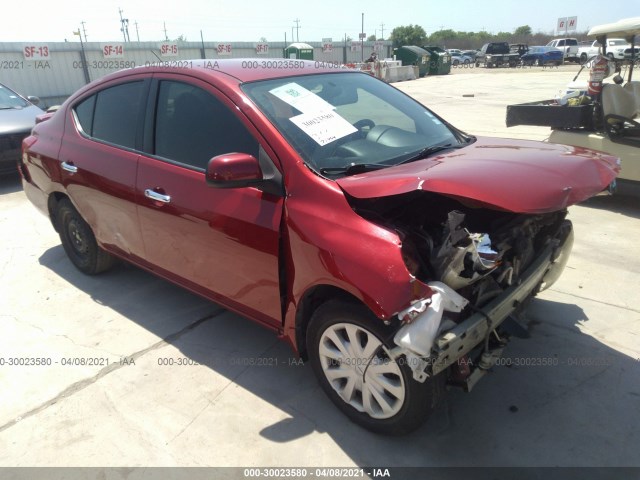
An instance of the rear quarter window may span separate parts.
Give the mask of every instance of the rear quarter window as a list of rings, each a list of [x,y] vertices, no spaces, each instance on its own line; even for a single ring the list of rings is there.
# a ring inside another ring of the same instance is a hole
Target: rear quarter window
[[[93,138],[129,148],[135,148],[136,134],[142,99],[143,87],[143,81],[136,81],[104,89],[77,104],[73,109],[78,127],[81,132]]]
[[[74,109],[76,119],[79,129],[88,136],[92,136],[93,128],[93,117],[96,95],[92,95],[92,96],[78,104]]]

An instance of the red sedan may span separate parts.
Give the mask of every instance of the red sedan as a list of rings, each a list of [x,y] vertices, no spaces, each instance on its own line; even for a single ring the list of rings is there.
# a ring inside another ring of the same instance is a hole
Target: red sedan
[[[72,263],[85,274],[97,274],[111,267],[116,258],[126,260],[219,303],[276,331],[304,359],[310,361],[326,394],[352,420],[373,431],[399,435],[420,426],[441,399],[446,382],[469,390],[496,361],[514,327],[513,317],[528,299],[557,280],[570,252],[573,236],[566,208],[605,189],[619,171],[616,158],[585,149],[526,141],[478,138],[462,132],[398,90],[366,74],[309,61],[240,59],[184,62],[179,69],[165,66],[140,67],[112,74],[82,88],[37,126],[24,142],[20,168],[27,197],[50,218]]]

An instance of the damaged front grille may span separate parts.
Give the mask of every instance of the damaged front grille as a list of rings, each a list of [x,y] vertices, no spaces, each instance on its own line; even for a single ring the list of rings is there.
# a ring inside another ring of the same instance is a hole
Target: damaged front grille
[[[523,214],[466,206],[452,199],[425,192],[417,194],[380,198],[358,203],[356,211],[367,218],[382,223],[398,232],[402,241],[402,256],[409,272],[423,282],[441,281],[468,299],[473,306],[480,307],[518,281],[521,275],[545,246],[554,241],[566,216],[566,210],[540,214]]]
[[[453,199],[424,192],[359,201],[354,208],[361,215],[397,231],[402,241],[402,257],[409,272],[432,289],[433,296],[415,302],[398,314],[398,329],[394,337],[394,357],[404,355],[411,364],[415,380],[421,381],[463,360],[468,361],[472,349],[480,370],[484,371],[492,365],[497,352],[503,348],[509,332],[502,325],[506,318],[515,314],[524,304],[547,280],[554,281],[546,272],[558,274],[565,265],[560,261],[555,269],[550,267],[562,252],[569,252],[563,245],[571,231],[570,223],[565,220],[566,210],[537,214],[522,214],[463,204]],[[466,378],[463,382],[469,390],[482,372],[468,370],[460,376]]]

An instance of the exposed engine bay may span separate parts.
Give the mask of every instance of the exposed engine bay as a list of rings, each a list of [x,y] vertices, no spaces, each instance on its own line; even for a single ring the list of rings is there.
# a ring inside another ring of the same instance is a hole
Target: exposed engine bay
[[[428,284],[436,294],[430,299],[422,300],[399,314],[401,325],[395,337],[395,342],[403,354],[421,366],[413,371],[415,380],[423,381],[428,375],[428,359],[436,355],[432,347],[437,350],[436,338],[478,312],[488,315],[481,309],[512,286],[518,286],[524,273],[548,246],[562,244],[571,226],[565,219],[567,210],[538,214],[522,214],[495,210],[470,204],[429,192],[417,191],[408,194],[364,200],[351,199],[353,208],[362,216],[396,230],[402,240],[402,256],[409,272],[421,281]],[[477,344],[482,347],[477,356],[489,354],[491,345],[504,347],[506,334],[497,328],[488,328],[484,338],[479,338]],[[536,285],[526,297],[534,296],[540,284]],[[490,327],[492,319],[487,318]]]

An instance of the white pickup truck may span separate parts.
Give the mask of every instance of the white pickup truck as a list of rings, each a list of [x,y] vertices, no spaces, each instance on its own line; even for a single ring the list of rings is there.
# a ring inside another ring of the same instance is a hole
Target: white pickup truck
[[[578,47],[578,42],[576,38],[558,38],[550,41],[546,46],[556,48],[564,52],[564,61],[572,61],[579,62]]]
[[[625,49],[630,48],[630,44],[626,40],[619,38],[607,39],[607,55],[613,60],[620,60],[624,59],[624,53]],[[601,45],[598,40],[591,40],[593,41],[580,42],[578,50],[578,54],[580,63],[585,63],[590,58],[591,58],[601,52]]]

